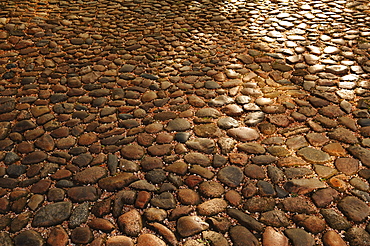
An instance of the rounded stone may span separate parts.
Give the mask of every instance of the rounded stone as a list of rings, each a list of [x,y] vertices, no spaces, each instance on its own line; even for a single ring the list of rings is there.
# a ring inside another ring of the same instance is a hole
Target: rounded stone
[[[67,233],[63,228],[62,226],[55,226],[51,231],[47,239],[47,244],[50,245],[60,246],[64,246],[68,244],[69,237]]]
[[[250,246],[259,245],[258,239],[246,228],[244,226],[240,226],[238,225],[233,227],[229,230],[229,231],[231,239],[233,243],[233,245],[238,246]]]
[[[32,246],[40,246],[44,245],[44,241],[41,235],[37,232],[33,230],[25,230],[27,231],[23,231],[14,237],[14,245],[17,246],[25,246],[23,245]]]
[[[122,232],[129,236],[138,236],[143,227],[142,219],[140,214],[139,211],[134,209],[121,215],[118,219],[118,224]]]
[[[78,227],[74,229],[71,234],[71,240],[73,243],[80,244],[86,244],[92,241],[94,237],[92,231],[87,227]]]
[[[178,119],[171,120],[168,124],[166,128],[167,131],[185,131],[189,129],[190,129],[191,126],[189,121],[185,119],[180,118],[176,118]]]
[[[195,191],[191,189],[180,189],[178,192],[178,199],[180,202],[181,203],[185,205],[195,205],[199,204],[201,200],[199,194]]]
[[[106,242],[106,246],[134,246],[132,239],[126,236],[113,236],[109,238],[108,239]]]
[[[224,195],[225,190],[223,186],[219,183],[214,181],[204,181],[206,182],[202,182],[199,186],[199,191],[203,196],[210,197],[221,197],[223,193]]]
[[[141,234],[138,238],[137,242],[137,246],[148,246],[146,245],[155,246],[166,246],[167,244],[162,240],[156,236],[152,234]]]
[[[239,126],[239,122],[235,119],[231,117],[224,117],[220,119],[217,122],[218,127],[222,128],[223,129],[227,129],[234,128]]]
[[[280,233],[270,226],[266,228],[265,231],[262,236],[263,240],[263,245],[266,246],[273,246],[277,245],[282,246],[287,246],[289,245],[289,241],[287,237],[286,237],[281,233]]]
[[[128,159],[133,159],[135,160],[140,159],[144,156],[145,152],[144,148],[136,144],[131,144],[133,145],[127,145],[123,147],[122,146],[121,152],[122,156]]]
[[[110,232],[115,229],[115,227],[109,220],[102,218],[94,218],[96,219],[92,219],[88,224],[91,228],[96,230],[100,230],[104,232]]]
[[[242,170],[238,167],[234,166],[228,166],[223,168],[218,172],[217,176],[218,180],[227,185],[231,187],[235,187],[239,186],[242,181],[244,177]]]
[[[220,198],[215,198],[210,200],[209,200],[202,203],[197,206],[197,210],[200,215],[209,216],[215,215],[224,211],[225,211],[226,208],[228,204],[227,203],[224,199]]]
[[[345,246],[347,245],[340,235],[333,230],[329,230],[331,231],[328,231],[323,235],[322,240],[325,246]]]
[[[208,223],[204,222],[200,217],[196,216],[183,216],[177,220],[177,230],[180,235],[180,236],[185,237],[191,236],[196,234],[204,230],[207,230],[209,227]]]
[[[233,128],[228,130],[227,133],[230,136],[240,141],[245,141],[243,142],[255,140],[259,138],[260,137],[258,132],[254,129],[246,127],[240,127],[238,128]]]
[[[88,133],[86,133],[80,136],[80,138],[78,140],[78,144],[81,145],[90,145],[95,142],[96,142],[98,138],[96,134],[92,132]]]

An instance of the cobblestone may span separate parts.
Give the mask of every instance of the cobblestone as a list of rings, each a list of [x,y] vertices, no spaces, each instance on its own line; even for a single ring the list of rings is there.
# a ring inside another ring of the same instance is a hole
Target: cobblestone
[[[86,0],[10,1],[0,0],[0,230],[0,241],[5,245],[160,245],[258,245],[368,245],[369,238],[370,96],[370,6],[368,1],[261,0],[253,1],[238,0],[224,1]]]

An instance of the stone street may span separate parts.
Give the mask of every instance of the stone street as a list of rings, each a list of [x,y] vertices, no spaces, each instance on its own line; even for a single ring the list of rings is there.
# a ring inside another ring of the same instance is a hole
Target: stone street
[[[258,246],[370,246],[370,241],[370,4],[368,0],[223,0],[162,0],[30,0],[0,0],[0,246],[76,245],[107,246]]]

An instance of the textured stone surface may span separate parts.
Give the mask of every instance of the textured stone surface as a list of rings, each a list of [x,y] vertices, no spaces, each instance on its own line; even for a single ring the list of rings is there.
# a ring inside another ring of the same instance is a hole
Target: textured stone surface
[[[97,1],[0,1],[0,244],[5,245],[154,245],[278,245],[312,245],[314,239],[315,245],[367,245],[370,230],[367,219],[369,215],[370,145],[370,62],[369,2],[364,0],[354,1],[307,0],[277,1],[157,1],[153,0]]]
[[[51,204],[46,206],[42,208],[36,213],[34,218],[32,222],[32,225],[36,227],[40,227],[51,226],[55,225],[60,224],[70,216],[72,207],[72,203],[70,202],[59,202],[57,203]]]

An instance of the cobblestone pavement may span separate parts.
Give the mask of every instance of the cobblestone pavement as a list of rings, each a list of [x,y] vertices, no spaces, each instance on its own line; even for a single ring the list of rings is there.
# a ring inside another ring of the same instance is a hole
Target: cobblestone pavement
[[[311,0],[238,1],[116,0],[108,1],[60,0],[0,0],[0,242],[4,246],[72,245],[141,246],[183,245],[188,246],[253,246],[370,245],[369,203],[370,149],[370,8],[368,0],[347,1]]]

